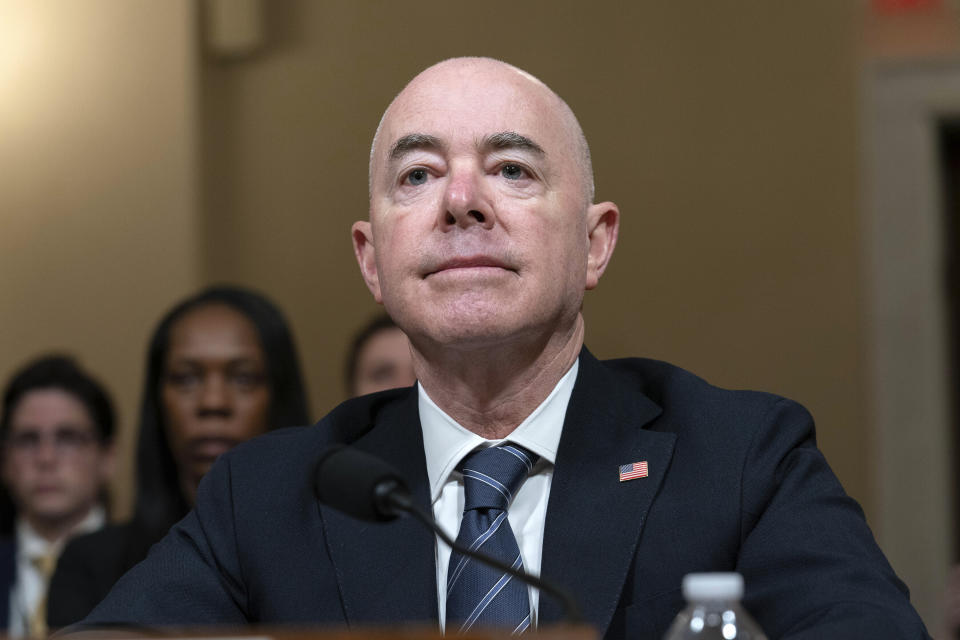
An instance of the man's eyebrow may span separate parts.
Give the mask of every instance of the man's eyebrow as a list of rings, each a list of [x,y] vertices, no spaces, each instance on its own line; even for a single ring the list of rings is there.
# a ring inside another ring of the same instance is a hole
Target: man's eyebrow
[[[389,155],[390,161],[395,161],[411,151],[421,149],[428,149],[437,150],[445,148],[443,144],[438,138],[427,134],[413,133],[404,136],[397,140],[390,149]]]
[[[479,146],[482,149],[493,149],[497,150],[508,149],[517,149],[529,151],[541,156],[547,155],[543,148],[531,139],[518,133],[510,131],[506,131],[490,135],[483,139]]]

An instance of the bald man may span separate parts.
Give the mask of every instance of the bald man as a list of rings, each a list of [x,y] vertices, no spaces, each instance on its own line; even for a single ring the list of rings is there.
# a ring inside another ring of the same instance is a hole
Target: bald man
[[[408,481],[416,504],[433,514],[447,533],[569,590],[598,635],[611,638],[660,638],[682,606],[681,579],[687,572],[739,571],[747,583],[745,603],[771,638],[924,638],[927,634],[867,527],[857,504],[846,495],[815,446],[811,417],[799,405],[771,395],[720,390],[669,364],[639,359],[599,362],[584,347],[584,292],[597,286],[616,245],[620,210],[611,202],[594,202],[589,149],[573,112],[548,86],[516,67],[489,59],[465,58],[443,61],[413,78],[384,113],[370,153],[370,217],[353,225],[354,248],[365,283],[410,339],[417,386],[347,401],[311,429],[274,433],[222,456],[201,485],[195,510],[128,575],[86,621],[86,625],[131,625],[284,623],[361,626],[420,623],[452,633],[490,625],[515,633],[556,623],[564,616],[559,602],[453,553],[411,518],[380,524],[361,522],[318,503],[311,487],[317,457],[331,444],[345,443],[391,462]]]

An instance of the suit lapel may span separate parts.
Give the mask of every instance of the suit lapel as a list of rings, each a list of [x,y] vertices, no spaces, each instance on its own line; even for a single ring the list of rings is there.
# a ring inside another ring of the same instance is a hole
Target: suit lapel
[[[9,609],[10,593],[13,587],[16,576],[16,546],[12,537],[8,538],[0,538],[0,633],[7,629],[9,622]]]
[[[647,513],[662,481],[672,457],[675,435],[645,430],[643,426],[661,413],[661,407],[602,365],[585,348],[581,354],[578,378],[567,410],[548,504],[543,547],[542,575],[567,589],[579,605],[585,620],[604,634],[609,625],[633,559]],[[559,604],[549,597],[540,596],[540,626],[561,620],[563,613]],[[649,476],[620,483],[618,473],[620,465],[647,461]]]
[[[350,627],[400,621],[437,621],[437,609],[434,535],[411,517],[402,517],[388,523],[373,523],[357,520],[322,505],[320,511],[328,550],[337,574],[345,614]],[[376,425],[351,444],[392,464],[409,483],[415,503],[424,509],[430,511],[429,485],[424,454],[415,388],[399,402],[385,407],[375,419]]]

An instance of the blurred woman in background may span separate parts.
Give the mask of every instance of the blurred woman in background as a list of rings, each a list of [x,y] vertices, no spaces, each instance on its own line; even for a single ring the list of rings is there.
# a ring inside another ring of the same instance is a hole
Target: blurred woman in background
[[[134,513],[131,520],[73,540],[63,553],[51,583],[47,617],[52,629],[80,621],[101,601],[119,577],[146,556],[148,549],[192,508],[198,484],[218,456],[239,443],[275,428],[308,424],[308,413],[301,373],[291,332],[279,310],[261,295],[236,287],[211,287],[183,301],[164,316],[155,331],[149,345],[140,416]]]

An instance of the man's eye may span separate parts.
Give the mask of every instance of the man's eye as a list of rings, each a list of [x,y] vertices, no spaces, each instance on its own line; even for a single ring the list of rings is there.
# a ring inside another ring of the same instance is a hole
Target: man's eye
[[[409,173],[407,177],[407,182],[410,184],[415,186],[423,184],[427,181],[428,175],[427,171],[424,169],[415,169]]]
[[[395,371],[396,367],[391,363],[387,363],[382,366],[378,366],[369,372],[369,379],[376,382],[382,382],[390,380],[396,375]]]
[[[526,173],[524,169],[520,166],[515,164],[505,164],[501,169],[501,175],[510,180],[518,180],[524,177]]]
[[[38,447],[41,440],[40,434],[35,432],[25,432],[12,435],[9,439],[9,444],[14,449],[25,449]]]
[[[94,439],[94,434],[71,429],[65,429],[57,432],[55,436],[55,441],[58,446],[67,449],[78,449],[92,443]]]

